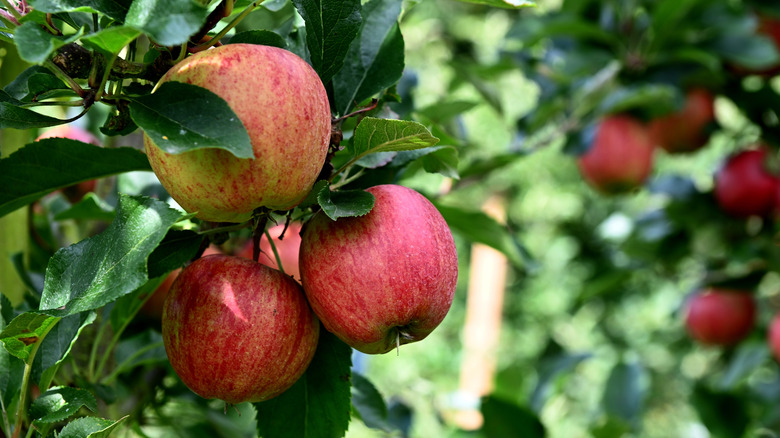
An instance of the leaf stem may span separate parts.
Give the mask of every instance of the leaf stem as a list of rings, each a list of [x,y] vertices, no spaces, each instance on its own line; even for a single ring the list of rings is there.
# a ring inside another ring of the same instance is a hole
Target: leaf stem
[[[251,220],[245,222],[233,225],[221,227],[214,228],[206,230],[202,230],[198,231],[198,234],[203,235],[207,235],[225,232],[236,231],[247,227],[251,222]]]
[[[103,76],[99,85],[97,88],[97,93],[95,96],[94,101],[100,101],[104,95],[106,83],[107,83],[114,63],[117,57],[115,54],[108,62],[104,71]]]
[[[361,177],[364,173],[366,169],[361,169],[353,175],[351,176],[347,176],[341,180],[337,183],[330,186],[331,189],[336,189],[352,182],[356,180]]]
[[[50,60],[44,62],[44,66],[53,72],[58,78],[62,80],[75,92],[81,97],[84,97],[85,93],[84,89],[77,83],[58,66]]]
[[[112,383],[121,373],[125,364],[130,363],[137,358],[141,356],[147,352],[155,349],[159,347],[165,345],[161,342],[160,342],[147,345],[137,350],[124,361],[116,367],[113,372],[104,378],[100,380],[100,383],[108,385]]]
[[[287,275],[284,270],[282,265],[281,258],[278,251],[276,246],[267,228],[264,233],[270,245],[277,264],[278,270],[282,272],[283,274]]]
[[[229,23],[218,33],[214,37],[202,44],[196,45],[191,49],[195,51],[200,51],[209,48],[217,43],[255,8],[263,1],[256,1],[247,6],[244,10]],[[230,10],[232,10],[232,0],[228,0]]]
[[[8,0],[2,0],[2,2],[10,13],[17,21],[23,17],[17,8],[17,6],[13,4]]]

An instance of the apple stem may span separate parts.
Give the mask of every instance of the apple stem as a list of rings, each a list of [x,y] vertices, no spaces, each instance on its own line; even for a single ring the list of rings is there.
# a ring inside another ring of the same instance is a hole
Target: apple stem
[[[282,265],[281,258],[272,237],[267,229],[265,231],[265,235],[268,240],[270,246],[274,255],[277,265],[279,271],[286,275]]]
[[[262,212],[254,218],[253,231],[253,249],[252,253],[254,262],[258,262],[260,253],[260,241],[262,236],[265,231],[266,226],[268,221],[268,214]]]

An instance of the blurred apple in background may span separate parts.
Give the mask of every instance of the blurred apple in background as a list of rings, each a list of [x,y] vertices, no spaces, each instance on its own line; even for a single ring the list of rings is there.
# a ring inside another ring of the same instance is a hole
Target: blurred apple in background
[[[680,153],[696,151],[707,144],[710,136],[708,125],[715,121],[714,96],[706,89],[692,89],[686,95],[685,104],[679,111],[654,119],[649,123],[648,127],[653,143],[670,153]]]
[[[704,344],[710,345],[729,346],[737,343],[749,335],[754,325],[756,317],[756,305],[752,294],[744,291],[711,288],[700,292],[693,297],[688,304],[685,322],[689,333],[693,339]]]

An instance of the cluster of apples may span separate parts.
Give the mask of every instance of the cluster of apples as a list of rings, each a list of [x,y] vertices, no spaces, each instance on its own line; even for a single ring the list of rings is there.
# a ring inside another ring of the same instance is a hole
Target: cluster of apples
[[[332,220],[322,212],[315,213],[303,227],[296,252],[300,283],[288,274],[239,255],[212,254],[199,258],[181,270],[170,288],[162,309],[162,331],[166,351],[174,370],[189,388],[204,398],[216,398],[232,403],[264,401],[285,391],[306,371],[316,351],[321,325],[353,348],[368,354],[383,354],[401,345],[423,339],[440,324],[451,306],[458,272],[456,248],[450,230],[435,206],[417,191],[398,185],[381,185],[366,189],[376,198],[372,211],[364,216]],[[257,210],[287,211],[298,205],[310,192],[325,163],[331,132],[331,119],[327,93],[315,71],[304,60],[281,48],[246,44],[230,44],[189,56],[171,69],[159,82],[178,81],[203,87],[223,98],[248,130],[255,159],[241,159],[222,149],[206,148],[171,155],[146,132],[144,137],[145,151],[160,182],[179,205],[206,222],[247,222]]]
[[[714,97],[709,91],[696,87],[687,92],[684,105],[680,110],[654,119],[646,123],[628,114],[616,114],[607,116],[598,123],[590,149],[577,159],[578,167],[585,181],[598,191],[607,194],[614,194],[627,192],[642,186],[652,171],[655,149],[659,147],[672,154],[694,152],[708,143],[710,132],[709,125],[714,122]]]

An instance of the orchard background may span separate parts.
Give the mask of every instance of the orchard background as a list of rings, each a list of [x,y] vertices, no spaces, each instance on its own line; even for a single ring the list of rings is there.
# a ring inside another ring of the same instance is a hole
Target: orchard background
[[[779,6],[748,0],[571,1],[425,0],[210,2],[137,0],[133,1],[3,0],[0,39],[0,285],[0,409],[0,436],[66,436],[469,437],[776,436],[780,431],[780,370],[766,339],[771,320],[780,309],[780,257],[775,210],[741,218],[725,212],[714,196],[715,174],[731,154],[763,144],[769,149],[766,172],[779,172],[780,121]],[[164,208],[167,198],[142,153],[140,129],[185,130],[181,144],[186,149],[195,114],[224,115],[219,108],[190,105],[185,111],[169,110],[151,92],[155,82],[186,50],[210,44],[208,35],[225,43],[240,41],[284,47],[310,61],[328,89],[334,119],[359,111],[339,124],[344,138],[331,160],[338,165],[353,158],[357,122],[404,128],[372,145],[359,163],[363,172],[324,197],[322,184],[292,217],[320,208],[348,217],[371,208],[357,193],[374,184],[391,182],[414,188],[433,201],[453,229],[461,273],[448,318],[426,339],[380,356],[353,355],[340,341],[326,335],[310,369],[293,390],[271,401],[232,407],[196,396],[181,383],[167,362],[155,313],[140,308],[169,272],[186,264],[210,243],[235,251],[252,234],[249,228],[223,230]],[[706,145],[692,153],[674,154],[657,148],[650,176],[625,193],[607,195],[588,186],[577,167],[578,157],[590,151],[600,122],[612,114],[628,115],[643,124],[681,109],[689,88],[707,89],[714,97],[715,120],[705,125]],[[684,323],[686,302],[707,287],[738,289],[755,298],[756,320],[747,337],[730,346],[702,345],[687,334]],[[103,146],[89,146],[89,138],[34,141],[46,128],[66,122],[91,132]],[[491,297],[502,326],[474,333],[473,310],[477,297]],[[487,384],[474,384],[482,374],[467,367],[475,357],[485,359],[473,369],[487,371]],[[162,213],[162,224],[138,220],[149,210]],[[117,241],[148,244],[117,253]],[[98,179],[85,196],[72,185]],[[95,271],[95,260],[117,268],[106,274]]]

